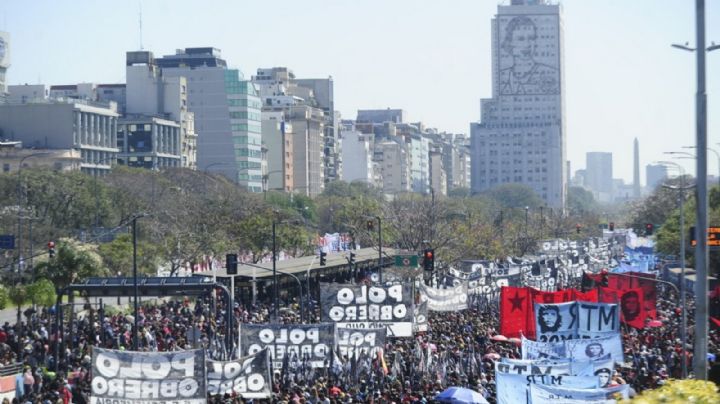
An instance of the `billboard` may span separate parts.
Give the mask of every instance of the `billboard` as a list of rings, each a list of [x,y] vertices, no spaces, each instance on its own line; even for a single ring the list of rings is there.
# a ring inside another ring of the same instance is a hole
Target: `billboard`
[[[497,79],[499,95],[560,95],[560,38],[559,15],[543,14],[541,15],[497,15],[497,25],[496,46],[498,58]]]

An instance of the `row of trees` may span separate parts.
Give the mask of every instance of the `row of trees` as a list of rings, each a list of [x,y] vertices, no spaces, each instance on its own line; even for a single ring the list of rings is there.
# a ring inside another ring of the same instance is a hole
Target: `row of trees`
[[[408,193],[398,194],[389,202],[379,190],[361,182],[336,182],[328,184],[323,194],[313,199],[301,195],[270,191],[266,195],[249,194],[221,176],[183,169],[169,169],[161,172],[118,167],[106,176],[96,178],[78,172],[68,173],[37,169],[24,169],[21,175],[0,175],[0,228],[3,234],[16,234],[23,248],[23,252],[7,251],[0,263],[8,274],[12,268],[26,274],[31,248],[35,255],[33,273],[38,278],[46,278],[59,287],[89,276],[129,274],[132,268],[132,238],[126,229],[134,216],[144,214],[138,221],[138,266],[141,273],[151,274],[164,267],[172,273],[205,256],[221,256],[230,252],[244,252],[257,262],[269,254],[272,244],[272,224],[276,222],[278,248],[296,256],[315,254],[316,236],[328,232],[347,233],[355,243],[364,247],[378,245],[377,228],[368,229],[367,222],[378,216],[382,219],[383,245],[413,251],[432,246],[445,263],[465,258],[491,258],[522,254],[531,250],[537,240],[550,237],[585,237],[596,234],[601,212],[589,194],[580,189],[571,189],[570,208],[564,211],[547,208],[529,188],[515,184],[505,185],[483,195],[472,195],[466,190],[455,190],[449,197]],[[57,257],[48,261],[44,244],[54,239],[58,246]],[[574,232],[577,224],[582,226],[581,235]],[[111,234],[112,241],[102,242]]]

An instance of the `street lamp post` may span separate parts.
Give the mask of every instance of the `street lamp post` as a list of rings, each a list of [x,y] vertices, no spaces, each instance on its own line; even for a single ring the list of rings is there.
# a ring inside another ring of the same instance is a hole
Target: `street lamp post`
[[[276,222],[273,218],[272,227],[272,262],[273,284],[273,289],[274,311],[274,321],[277,322],[278,320],[278,298],[279,300],[278,293],[277,277],[276,262]]]
[[[697,205],[696,214],[696,240],[695,257],[697,280],[695,287],[696,306],[695,319],[695,338],[693,364],[696,380],[707,380],[708,326],[708,259],[707,236],[708,206],[707,183],[707,110],[706,79],[706,52],[720,49],[720,45],[713,44],[706,48],[705,27],[705,0],[695,0],[696,20],[696,49],[684,45],[672,44],[673,47],[689,51],[696,51],[696,79],[697,83],[696,100],[696,147],[698,154],[696,161],[696,201]]]
[[[282,275],[290,276],[295,280],[298,285],[299,294],[300,300],[300,320],[302,324],[307,316],[305,314],[304,296],[303,293],[302,283],[298,277],[292,273],[274,270],[270,270],[264,267],[257,265],[249,263],[243,263],[243,264],[251,267],[273,272],[273,276],[276,276],[276,273],[280,273]],[[309,293],[309,285],[308,288],[308,295]]]
[[[382,272],[384,261],[383,263],[382,244],[382,221],[380,216],[373,216],[367,215],[366,218],[377,219],[378,223],[378,244],[379,256],[378,261],[379,267],[378,272],[379,282],[382,283]]]
[[[39,152],[30,154],[21,158],[18,167],[17,192],[18,220],[18,234],[17,238],[18,260],[18,274],[20,274],[20,261],[22,257],[22,212],[22,207],[23,203],[22,199],[22,178],[21,174],[23,166],[23,163],[26,159],[34,157],[43,156],[50,154],[49,152]],[[29,241],[32,243],[32,240]]]
[[[714,153],[715,154],[718,164],[718,180],[720,186],[720,153],[716,150],[712,148],[708,147],[707,146],[707,150]],[[693,146],[683,146],[684,149],[694,149],[697,147]]]
[[[661,185],[667,189],[679,190],[680,228],[680,249],[681,271],[681,276],[680,295],[681,301],[680,305],[682,310],[681,319],[681,334],[683,358],[682,359],[682,377],[687,378],[687,362],[685,346],[687,342],[686,329],[687,331],[686,293],[685,270],[686,272],[685,253],[685,238],[684,203],[685,195],[684,191],[694,186],[685,186],[685,176],[684,169],[678,164],[670,162],[664,162],[664,164],[669,164],[678,168],[682,176],[681,180],[682,184],[679,186]]]
[[[133,275],[134,297],[134,325],[133,348],[134,352],[138,350],[139,342],[139,292],[138,286],[137,263],[137,231],[136,225],[137,219],[147,216],[147,214],[140,214],[132,217],[132,231],[133,253]]]

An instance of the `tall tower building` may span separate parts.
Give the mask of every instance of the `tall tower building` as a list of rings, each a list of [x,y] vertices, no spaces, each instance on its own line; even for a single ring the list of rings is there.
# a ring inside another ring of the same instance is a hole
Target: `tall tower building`
[[[221,173],[251,192],[262,192],[262,162],[261,101],[253,84],[246,80],[238,69],[229,69],[225,60],[221,58],[219,49],[208,47],[201,48],[188,48],[177,50],[176,55],[168,55],[155,60],[165,78],[186,77],[188,110],[194,113],[194,128],[197,135],[197,170]]]
[[[637,137],[634,140],[634,160],[633,183],[633,197],[638,199],[641,195],[640,178],[639,147],[639,143]]]
[[[564,110],[563,26],[561,6],[545,0],[513,0],[509,6],[500,5],[492,23],[492,98],[481,100],[481,121],[471,124],[472,192],[481,192],[503,184],[518,183],[528,185],[551,207],[564,208],[566,196],[566,136]]]
[[[612,153],[608,152],[588,152],[586,155],[586,173],[584,185],[591,189],[596,196],[598,200],[605,201],[610,201],[613,189],[613,174]]]
[[[7,91],[6,72],[10,65],[10,53],[9,44],[10,38],[8,33],[0,31],[0,104],[5,100]]]

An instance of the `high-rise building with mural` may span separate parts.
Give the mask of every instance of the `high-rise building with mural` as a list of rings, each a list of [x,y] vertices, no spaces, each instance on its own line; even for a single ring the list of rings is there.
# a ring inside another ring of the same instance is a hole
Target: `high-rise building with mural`
[[[566,158],[565,99],[563,57],[563,26],[561,6],[545,0],[512,0],[510,5],[500,5],[491,25],[492,36],[492,98],[481,100],[481,122],[471,124],[471,179],[473,192],[482,192],[504,184],[517,183],[529,186],[551,207],[564,208],[567,190],[565,164]]]

